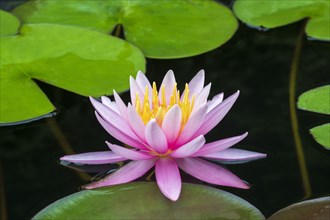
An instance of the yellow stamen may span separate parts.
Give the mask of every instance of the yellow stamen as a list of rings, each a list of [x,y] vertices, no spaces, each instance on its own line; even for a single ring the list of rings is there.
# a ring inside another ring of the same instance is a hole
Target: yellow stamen
[[[156,119],[157,123],[161,126],[165,116],[171,107],[177,104],[181,109],[182,114],[181,125],[181,131],[189,119],[189,118],[194,106],[195,100],[195,94],[189,99],[190,92],[188,84],[185,85],[185,90],[181,99],[179,90],[177,90],[177,84],[173,85],[173,90],[171,95],[169,98],[169,103],[167,103],[167,99],[165,91],[165,85],[162,85],[160,92],[160,96],[158,96],[157,88],[155,82],[153,82],[152,87],[151,97],[149,97],[149,89],[146,85],[144,96],[142,101],[136,93],[135,107],[137,112],[140,116],[145,125],[152,119]]]

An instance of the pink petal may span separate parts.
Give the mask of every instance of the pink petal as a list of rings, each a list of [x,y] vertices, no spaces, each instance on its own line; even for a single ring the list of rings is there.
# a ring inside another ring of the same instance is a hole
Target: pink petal
[[[138,149],[146,149],[146,148],[143,143],[139,140],[137,140],[131,136],[129,136],[125,133],[114,126],[110,123],[107,123],[95,110],[95,112],[97,119],[104,129],[112,136],[118,140],[130,146],[134,147]]]
[[[60,158],[60,160],[65,161],[76,163],[85,164],[101,164],[114,163],[127,160],[126,158],[120,156],[115,154],[115,153],[108,151],[103,151],[99,152],[94,152],[86,153],[71,155],[67,155]]]
[[[248,132],[247,132],[243,134],[243,135],[231,137],[229,138],[223,139],[209,143],[205,144],[199,151],[194,154],[195,158],[197,156],[204,156],[204,155],[213,153],[221,151],[226,149],[234,145],[244,139],[248,134]]]
[[[164,77],[160,87],[159,88],[159,99],[162,100],[162,86],[165,86],[165,90],[166,104],[169,104],[170,98],[173,92],[173,88],[176,82],[176,80],[174,74],[172,70],[169,70]]]
[[[145,75],[142,71],[138,71],[136,78],[136,81],[139,87],[142,91],[144,91],[146,86],[148,86],[151,90],[151,85],[149,81]]]
[[[117,106],[116,103],[111,101],[109,97],[105,96],[102,96],[101,99],[102,104],[103,104],[108,107],[112,110],[119,114],[119,111]]]
[[[180,147],[172,153],[171,152],[170,156],[176,158],[181,158],[188,157],[195,153],[196,152],[204,145],[205,141],[205,140],[204,136],[201,135],[191,141]]]
[[[209,112],[215,107],[219,105],[223,100],[224,95],[225,94],[221,93],[217,95],[212,98],[212,100],[208,101],[207,106],[208,104],[208,108],[207,112]]]
[[[128,104],[128,119],[131,127],[136,135],[144,142],[146,141],[144,134],[145,136],[145,126],[141,118],[138,114],[134,108],[131,104]]]
[[[208,154],[207,154],[202,157],[209,159],[216,160],[220,162],[233,163],[242,163],[266,157],[268,155],[261,153],[255,152],[237,149],[227,149],[222,151]]]
[[[211,88],[211,83],[210,83],[205,87],[204,87],[200,93],[198,95],[195,101],[194,106],[192,113],[193,113],[199,109],[201,107],[199,106],[203,106],[207,103],[207,99]]]
[[[145,135],[147,142],[152,149],[159,153],[163,153],[167,152],[168,148],[166,137],[162,129],[160,128],[155,119],[151,119],[146,126],[145,133]]]
[[[106,142],[109,147],[115,154],[119,155],[124,158],[132,160],[142,160],[151,159],[155,157],[150,155],[139,151],[133,150],[130,149]]]
[[[123,101],[114,89],[113,92],[113,93],[115,101],[117,105],[117,107],[121,116],[127,121],[128,119],[127,107]]]
[[[215,127],[225,116],[231,108],[235,102],[238,97],[239,93],[239,91],[229,97],[214,108],[209,112],[206,114],[205,119],[203,123],[198,130],[194,136],[197,136],[201,134],[205,134]]]
[[[155,162],[155,160],[140,160],[138,161],[132,161],[121,168],[115,172],[107,176],[101,180],[96,182],[94,182],[83,187],[83,188],[87,189],[91,189],[99,187],[113,185],[125,183],[132,181],[142,176],[143,175],[154,166]]]
[[[204,86],[205,74],[204,70],[203,69],[199,71],[188,84],[190,92],[189,94],[189,98],[190,98],[194,95],[198,95],[200,93]],[[184,93],[185,92],[181,93],[184,94]]]
[[[139,87],[142,92],[145,92],[146,88],[147,86],[148,88],[149,101],[150,100],[152,100],[152,88],[149,81],[145,75],[142,71],[138,71],[136,78],[136,83],[137,83]]]
[[[204,118],[206,114],[207,109],[207,105],[206,104],[203,106],[199,108],[201,109],[198,110],[190,116],[179,137],[176,143],[175,144],[176,146],[180,146],[188,142],[196,132],[199,128],[204,120]]]
[[[175,142],[179,134],[181,127],[181,118],[182,116],[181,109],[178,105],[174,105],[166,114],[162,123],[162,128],[165,134],[169,145],[170,145],[174,142]]]
[[[162,159],[159,159],[156,163],[155,167],[155,171],[156,179],[158,186],[163,194],[169,199],[173,201],[177,200],[180,194],[181,190],[181,179],[179,170],[177,164],[174,159],[170,158],[166,158]]]
[[[130,77],[130,91],[131,99],[131,103],[135,108],[136,100],[136,95],[138,95],[142,103],[144,99],[144,91],[141,90],[139,86],[135,80],[131,75]]]
[[[250,187],[239,178],[235,175],[229,171],[225,169],[210,162],[208,162],[202,159],[196,158],[185,158],[183,159],[178,159],[177,162],[180,168],[187,173],[203,181],[213,184],[233,187],[247,189]]]
[[[133,138],[137,139],[136,135],[134,133],[122,116],[116,112],[109,108],[103,104],[94,99],[95,98],[90,97],[90,100],[96,110],[102,117],[105,121],[111,124],[116,127],[116,128],[129,136],[133,137]]]

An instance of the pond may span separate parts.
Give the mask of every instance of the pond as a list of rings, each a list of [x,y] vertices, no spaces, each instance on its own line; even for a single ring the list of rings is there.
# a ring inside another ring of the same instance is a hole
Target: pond
[[[266,218],[277,211],[292,204],[308,199],[323,197],[329,195],[330,178],[328,176],[330,165],[330,152],[315,141],[308,131],[314,127],[330,121],[328,116],[295,109],[298,119],[298,129],[304,154],[303,168],[304,176],[301,171],[301,157],[298,158],[292,130],[293,123],[290,115],[289,98],[290,72],[297,42],[305,21],[301,21],[263,32],[252,29],[241,23],[235,35],[222,46],[208,52],[190,57],[175,59],[160,59],[146,58],[146,74],[149,80],[160,84],[166,72],[170,69],[174,71],[179,90],[183,92],[185,84],[201,69],[205,69],[205,83],[212,83],[210,98],[223,91],[226,98],[240,89],[240,96],[226,117],[212,130],[205,137],[208,142],[249,132],[248,137],[236,145],[237,148],[268,154],[266,158],[244,164],[229,164],[225,166],[252,186],[247,190],[209,184],[191,177],[182,172],[182,181],[210,186],[229,192],[244,199],[260,210]],[[109,135],[96,120],[93,107],[88,98],[39,81],[38,85],[57,109],[55,117],[47,117],[26,123],[0,127],[0,187],[2,211],[6,211],[8,219],[30,219],[46,206],[61,198],[79,191],[81,186],[90,182],[93,175],[67,168],[59,164],[59,158],[68,154],[108,150],[105,141],[118,144],[121,143]],[[306,91],[329,83],[329,73],[330,65],[329,59],[330,44],[324,41],[309,40],[303,35],[296,85],[295,104],[299,95]],[[128,90],[119,93],[125,103],[129,102],[130,94]],[[147,181],[148,173],[136,181]],[[154,174],[148,181],[155,181]],[[204,42],[209,39],[199,39]],[[7,9],[8,5],[1,5]],[[131,73],[134,77],[136,72]]]

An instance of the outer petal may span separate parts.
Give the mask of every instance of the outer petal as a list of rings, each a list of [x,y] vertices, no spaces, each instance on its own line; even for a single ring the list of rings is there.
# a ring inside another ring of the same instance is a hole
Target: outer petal
[[[145,145],[139,140],[137,140],[131,136],[128,136],[127,134],[120,130],[116,127],[111,124],[106,122],[97,112],[95,112],[97,119],[104,129],[112,136],[120,141],[138,149],[146,149]]]
[[[117,105],[117,107],[119,111],[119,112],[123,118],[127,121],[128,121],[128,118],[127,107],[123,101],[114,89],[113,92],[113,93],[115,101]]]
[[[165,91],[166,103],[169,104],[170,98],[173,92],[173,88],[176,82],[176,80],[174,74],[172,70],[169,70],[166,74],[163,80],[159,89],[159,99],[162,100],[162,86],[165,86]]]
[[[239,93],[239,91],[229,97],[214,108],[209,112],[206,114],[204,122],[202,124],[194,136],[197,136],[201,134],[205,134],[215,127],[225,116],[231,108],[235,102],[238,97]]]
[[[221,185],[239,188],[247,189],[250,187],[235,175],[229,171],[225,169],[210,162],[208,162],[202,159],[196,158],[186,158],[184,159],[178,159],[177,162],[180,168],[186,172],[187,173],[201,180],[212,184]]]
[[[248,132],[247,132],[243,134],[243,135],[231,137],[229,138],[223,139],[209,143],[205,144],[200,150],[193,155],[194,156],[201,156],[217,152],[222,151],[234,145],[244,139],[248,134]]]
[[[115,154],[119,155],[124,158],[132,160],[142,160],[151,159],[155,157],[150,155],[139,151],[133,150],[116,145],[112,144],[108,142],[106,142],[109,147]]]
[[[170,145],[174,142],[175,142],[179,134],[181,127],[181,118],[182,116],[181,109],[178,105],[174,105],[166,114],[162,123],[162,128],[165,134],[169,145]]]
[[[203,157],[208,159],[215,160],[226,163],[242,163],[258,159],[264,158],[268,155],[261,153],[255,152],[237,149],[226,149],[226,150],[209,154],[204,155]]]
[[[103,104],[111,109],[117,113],[120,114],[119,110],[115,102],[112,102],[109,97],[105,96],[102,96],[101,99],[102,104]]]
[[[184,145],[180,147],[172,153],[171,152],[170,156],[176,158],[181,158],[188,157],[195,153],[196,152],[204,145],[205,141],[205,140],[204,136],[201,135]]]
[[[215,107],[219,105],[223,100],[224,95],[225,94],[221,93],[217,95],[212,98],[213,99],[207,102],[208,108],[207,112],[209,112]]]
[[[210,83],[205,87],[204,87],[197,97],[195,101],[194,106],[192,113],[193,113],[198,110],[200,106],[204,106],[207,102],[207,99],[209,95],[211,87],[211,83]]]
[[[194,94],[197,95],[200,93],[204,86],[205,76],[205,72],[203,69],[199,71],[188,84],[190,92],[189,94],[189,98],[191,98]],[[184,94],[184,93],[185,92],[181,93]]]
[[[60,158],[61,161],[66,161],[75,163],[86,164],[101,164],[114,163],[127,160],[127,159],[116,154],[112,152],[108,151],[102,151],[100,152],[94,152],[86,153],[71,155],[67,155]]]
[[[144,142],[145,142],[145,134],[144,136],[145,130],[145,126],[141,118],[138,114],[134,108],[131,104],[128,104],[128,118],[130,125],[134,132],[139,138],[141,140]]]
[[[181,184],[182,186],[180,174],[177,164],[174,159],[170,158],[165,158],[163,159],[159,159],[156,163],[155,170],[156,180],[159,187],[162,193],[168,198],[173,201],[177,200],[180,194],[181,190]]]
[[[207,109],[207,105],[205,103],[205,105],[201,107],[201,108],[191,115],[181,133],[176,143],[175,144],[176,146],[180,146],[188,142],[193,136],[199,128],[204,120],[204,118],[206,114]]]
[[[166,137],[162,129],[160,128],[155,119],[153,119],[148,122],[148,123],[145,130],[145,135],[147,142],[152,149],[159,153],[163,153],[167,152],[168,148]]]
[[[130,127],[128,125],[121,115],[109,108],[103,104],[94,99],[95,98],[90,97],[90,100],[97,112],[101,115],[104,120],[111,124],[119,130],[131,137],[135,139],[137,139],[136,135],[134,133]]]
[[[130,182],[142,176],[143,175],[154,166],[155,162],[155,160],[141,160],[137,161],[133,161],[127,164],[115,172],[107,176],[101,180],[96,182],[94,182],[83,187],[83,188],[87,189],[91,189],[99,187],[113,185]]]
[[[135,105],[136,99],[136,95],[138,95],[142,103],[144,99],[144,94],[135,80],[131,75],[130,77],[130,87],[131,103],[134,107]]]

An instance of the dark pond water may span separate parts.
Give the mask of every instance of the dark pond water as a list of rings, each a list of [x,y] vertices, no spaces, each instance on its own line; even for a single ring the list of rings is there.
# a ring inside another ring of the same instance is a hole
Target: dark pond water
[[[265,153],[269,156],[265,159],[245,164],[228,165],[228,168],[253,186],[249,191],[224,187],[219,188],[228,191],[245,199],[262,211],[265,217],[288,205],[305,199],[291,128],[288,100],[289,70],[297,36],[302,23],[297,23],[285,27],[265,32],[250,29],[242,24],[235,37],[222,47],[202,55],[189,58],[172,60],[147,60],[147,74],[149,79],[159,83],[169,68],[174,70],[178,83],[181,87],[199,70],[203,68],[206,72],[206,82],[212,82],[211,96],[223,91],[227,96],[239,89],[242,93],[233,108],[221,123],[205,137],[209,141],[240,134],[249,130],[249,136],[236,147]],[[60,146],[69,143],[75,152],[79,153],[102,150],[106,150],[105,140],[116,142],[100,126],[94,116],[94,109],[87,98],[40,83],[41,87],[59,110],[59,114],[51,119],[43,119],[31,123],[0,128],[0,157],[2,173],[0,179],[3,183],[4,192],[1,192],[1,198],[6,200],[8,219],[29,219],[44,207],[58,199],[78,191],[80,186],[88,182],[74,171],[58,164],[58,158],[66,154]],[[311,199],[329,194],[330,179],[328,173],[330,166],[330,153],[314,141],[308,131],[312,127],[329,121],[328,117],[298,110],[299,130],[301,135],[312,191]],[[329,44],[305,39],[302,52],[297,82],[297,95],[309,89],[329,83]],[[67,142],[53,130],[57,123]],[[127,102],[129,95],[126,91],[121,94]],[[190,178],[184,176],[183,180],[189,182]]]

